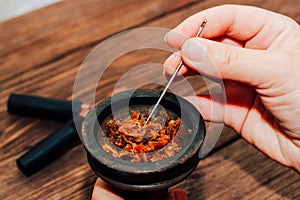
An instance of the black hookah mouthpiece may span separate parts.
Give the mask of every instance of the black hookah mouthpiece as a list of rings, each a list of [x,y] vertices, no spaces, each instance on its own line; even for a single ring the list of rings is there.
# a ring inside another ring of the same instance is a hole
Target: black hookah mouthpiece
[[[9,113],[28,117],[46,119],[63,122],[67,122],[69,120],[73,118],[73,112],[79,114],[81,111],[81,107],[82,103],[73,101],[74,106],[72,108],[72,101],[61,100],[34,96],[26,95],[14,94],[10,94],[7,104],[7,108]]]
[[[52,162],[58,158],[63,154],[72,148],[80,143],[80,139],[77,132],[73,119],[68,121],[63,127],[59,129],[43,140],[34,146],[27,152],[19,158],[18,158],[16,162],[19,169],[27,176],[29,176],[38,171]],[[81,117],[80,120],[84,120]]]

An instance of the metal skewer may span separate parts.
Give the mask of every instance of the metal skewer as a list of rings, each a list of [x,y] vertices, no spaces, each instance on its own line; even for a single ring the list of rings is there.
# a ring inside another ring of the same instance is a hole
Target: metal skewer
[[[151,111],[143,127],[147,126],[146,125],[149,121],[155,112],[155,111],[157,108],[160,102],[167,91],[169,87],[178,73],[181,68],[183,64],[183,63],[182,59],[179,64],[171,77],[162,93],[157,102]],[[199,37],[203,30],[207,22],[207,21],[208,20],[204,19],[195,37]]]

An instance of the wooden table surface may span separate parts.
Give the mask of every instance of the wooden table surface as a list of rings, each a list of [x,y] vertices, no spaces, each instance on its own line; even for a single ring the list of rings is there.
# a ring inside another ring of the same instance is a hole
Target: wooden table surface
[[[92,190],[96,177],[88,165],[84,149],[80,144],[54,162],[34,175],[26,178],[16,167],[16,159],[38,142],[49,135],[63,124],[60,123],[11,115],[7,113],[6,104],[9,94],[13,92],[62,99],[71,99],[73,84],[77,71],[85,57],[96,45],[110,36],[125,30],[138,27],[157,27],[172,28],[189,16],[197,12],[210,7],[227,3],[244,4],[257,6],[278,12],[290,16],[300,23],[300,5],[298,0],[185,0],[175,0],[171,1],[159,0],[85,0],[66,0],[0,24],[0,161],[0,199],[90,199]],[[269,159],[242,139],[230,128],[225,127],[217,145],[211,154],[200,162],[195,172],[177,186],[186,190],[189,199],[300,199],[300,176],[291,169],[284,167]],[[101,98],[108,94],[112,88],[115,80],[137,63],[150,62],[162,63],[167,55],[163,53],[152,52],[128,55],[114,63],[115,69],[110,71],[104,79],[105,84],[97,90],[97,98]],[[199,85],[197,90],[200,91],[203,86]]]

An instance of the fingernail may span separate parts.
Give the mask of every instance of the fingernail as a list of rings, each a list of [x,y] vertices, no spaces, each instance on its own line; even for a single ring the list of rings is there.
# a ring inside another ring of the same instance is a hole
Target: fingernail
[[[172,29],[174,30],[171,30],[167,33],[165,34],[163,39],[166,44],[170,47],[177,50],[180,50],[182,45],[187,38],[185,35],[180,32],[179,33],[176,29]]]
[[[171,30],[165,34],[163,39],[165,40],[163,41],[167,43],[167,38],[171,39],[172,41],[172,38],[176,36],[178,34],[174,29],[172,30]]]
[[[165,76],[167,74],[173,74],[175,70],[175,68],[173,68],[177,66],[177,64],[175,64],[177,61],[180,62],[181,57],[182,56],[178,55],[178,53],[174,53],[172,54],[165,60],[164,65],[164,72]]]
[[[188,39],[184,44],[182,48],[182,56],[185,61],[196,67],[200,67],[204,65],[206,61],[208,56],[207,53],[207,47],[201,42],[199,38],[191,38],[193,39]]]
[[[167,43],[167,39],[168,35],[170,32],[170,31],[164,35],[163,41],[166,43]]]
[[[173,59],[175,59],[175,55],[173,54],[169,56],[166,60],[164,64],[164,75],[173,74],[175,70],[169,63],[173,62]]]

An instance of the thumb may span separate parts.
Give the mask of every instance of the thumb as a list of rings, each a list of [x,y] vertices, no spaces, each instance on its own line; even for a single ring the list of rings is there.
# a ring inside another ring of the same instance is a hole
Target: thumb
[[[276,80],[279,76],[285,60],[285,57],[283,53],[277,51],[248,49],[234,46],[201,38],[193,38],[186,40],[182,47],[182,58],[187,65],[198,72],[212,77],[238,81],[254,86],[258,86],[265,83]]]

